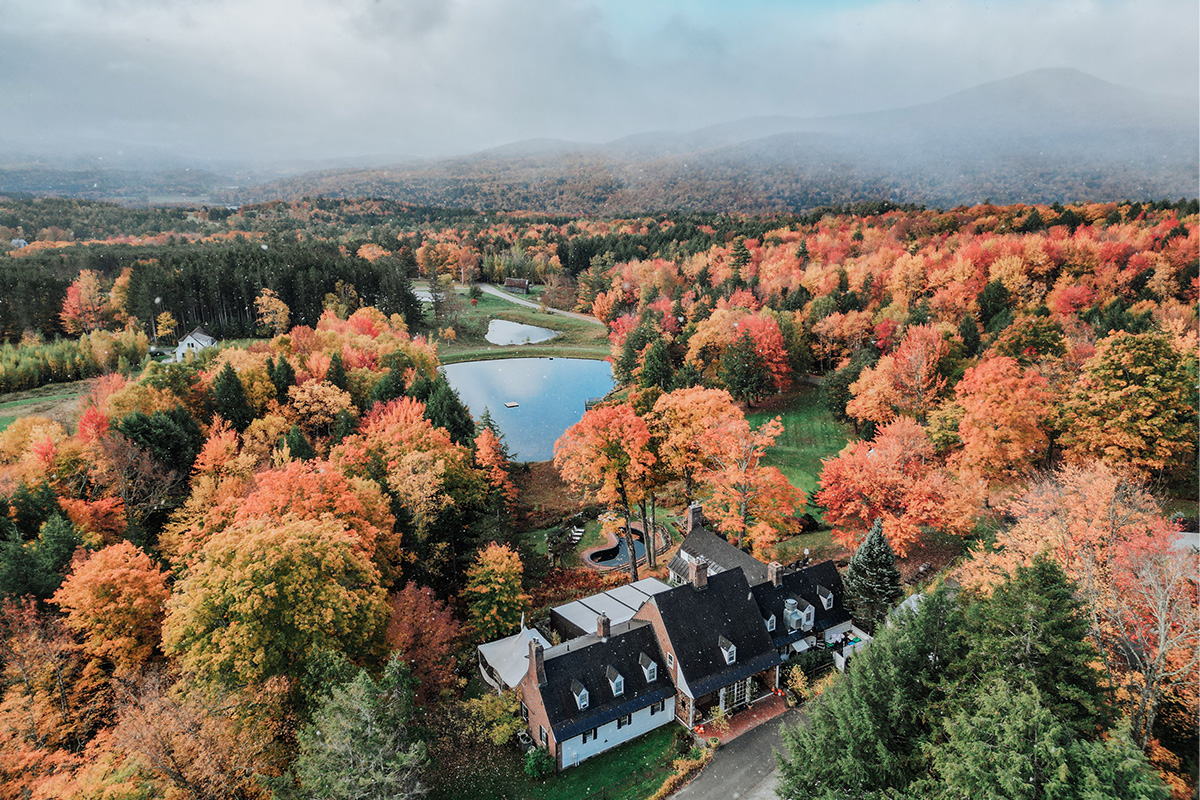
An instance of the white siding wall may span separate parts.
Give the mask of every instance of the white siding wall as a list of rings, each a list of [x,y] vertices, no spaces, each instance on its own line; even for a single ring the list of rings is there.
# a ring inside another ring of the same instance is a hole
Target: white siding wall
[[[675,697],[665,699],[664,709],[652,715],[648,707],[634,713],[630,724],[618,729],[616,720],[598,727],[597,737],[584,744],[582,734],[559,743],[561,762],[564,769],[673,721]]]

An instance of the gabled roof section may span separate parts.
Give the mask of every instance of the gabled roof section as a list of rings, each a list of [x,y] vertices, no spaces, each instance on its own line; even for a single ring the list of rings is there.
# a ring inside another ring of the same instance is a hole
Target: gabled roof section
[[[698,591],[686,584],[655,596],[651,601],[657,608],[686,683],[695,698],[724,684],[739,679],[733,675],[750,669],[749,675],[780,663],[780,659],[767,632],[742,570],[736,567],[709,578],[706,590]],[[734,665],[726,664],[722,649],[722,639],[736,647],[737,661]]]
[[[209,334],[201,327],[197,327],[192,331],[180,340],[181,342],[189,337],[196,341],[200,346],[205,347],[216,346],[217,340]]]
[[[678,552],[669,565],[669,570],[685,578],[688,574],[688,562],[702,556],[708,560],[710,576],[740,567],[749,584],[754,585],[767,579],[767,565],[759,561],[713,532],[701,527],[694,530],[685,537]]]
[[[545,653],[546,685],[541,691],[548,719],[557,740],[561,741],[673,696],[676,691],[669,680],[647,682],[639,662],[642,654],[659,663],[664,661],[651,624],[640,619],[611,625],[610,636],[603,640],[594,634],[589,634],[548,649]],[[571,687],[576,684],[588,690],[589,702],[587,710],[579,710]],[[621,675],[624,683],[622,695],[614,697],[609,680],[609,670]]]
[[[669,589],[668,585],[654,578],[645,578],[634,583],[622,585],[581,599],[555,607],[551,611],[551,625],[563,638],[571,638],[596,631],[596,618],[601,614],[608,616],[612,624],[620,623],[631,619],[644,602],[654,594]]]
[[[544,648],[548,649],[552,646],[536,629],[525,628],[524,624],[517,634],[498,640],[479,645],[477,649],[482,660],[497,673],[504,686],[495,688],[508,689],[518,685],[529,669],[529,641],[535,640],[541,643]]]
[[[783,574],[780,588],[768,581],[753,587],[752,592],[763,620],[775,614],[777,621],[776,630],[771,634],[775,645],[781,647],[810,635],[816,635],[829,628],[850,620],[851,616],[847,608],[842,580],[833,561],[825,561],[800,570]],[[803,609],[807,603],[813,607],[815,615],[811,631],[789,631],[784,621],[784,603],[789,597],[797,599],[799,607]],[[827,587],[833,597],[832,609],[826,610],[820,599],[818,587]]]

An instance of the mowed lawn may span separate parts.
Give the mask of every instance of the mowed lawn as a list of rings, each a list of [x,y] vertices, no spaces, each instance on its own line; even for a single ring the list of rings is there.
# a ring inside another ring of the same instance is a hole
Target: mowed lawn
[[[853,435],[851,428],[836,421],[822,403],[819,390],[815,387],[803,385],[781,402],[769,409],[755,411],[747,415],[752,425],[759,426],[778,415],[785,429],[764,459],[765,464],[778,467],[794,486],[804,491],[806,498],[812,496],[817,490],[822,467],[821,459],[834,456],[843,449]]]
[[[433,780],[427,797],[431,800],[593,800],[642,800],[655,792],[673,770],[672,762],[676,755],[677,724],[670,722],[664,726],[613,749],[540,781],[532,780],[523,773],[523,760],[515,754],[515,747],[505,749],[485,763],[474,763],[470,769],[457,770],[452,781],[439,776]]]

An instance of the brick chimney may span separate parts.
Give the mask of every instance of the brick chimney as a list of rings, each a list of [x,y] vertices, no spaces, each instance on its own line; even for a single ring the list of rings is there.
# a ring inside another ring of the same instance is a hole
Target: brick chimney
[[[768,580],[776,587],[780,587],[782,583],[783,571],[782,565],[779,562],[773,561],[767,565],[767,572]]]
[[[695,502],[687,508],[685,516],[685,533],[690,534],[694,529],[703,527],[703,517],[702,506],[699,502]]]
[[[603,614],[597,616],[597,635],[602,639],[607,639],[610,634],[610,618]]]
[[[530,639],[529,644],[529,656],[530,662],[534,670],[538,686],[545,686],[547,683],[545,668],[544,651],[542,644],[535,639]]]
[[[701,591],[707,588],[708,574],[708,561],[703,556],[689,562],[689,573],[690,581],[695,590]]]

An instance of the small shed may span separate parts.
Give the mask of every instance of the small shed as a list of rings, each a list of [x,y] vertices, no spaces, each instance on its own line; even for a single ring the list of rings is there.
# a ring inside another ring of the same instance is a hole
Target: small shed
[[[528,279],[516,278],[505,278],[504,290],[514,293],[529,294],[530,288],[530,282]]]

